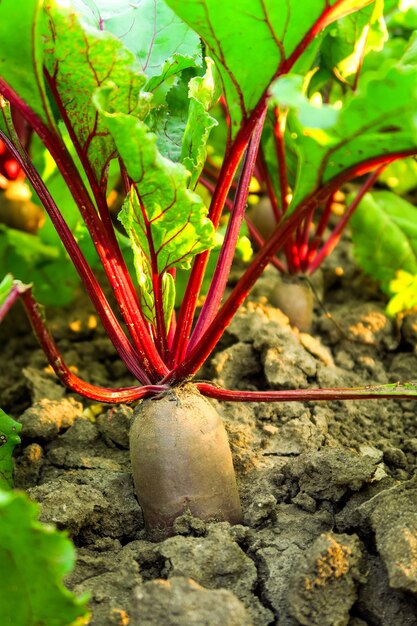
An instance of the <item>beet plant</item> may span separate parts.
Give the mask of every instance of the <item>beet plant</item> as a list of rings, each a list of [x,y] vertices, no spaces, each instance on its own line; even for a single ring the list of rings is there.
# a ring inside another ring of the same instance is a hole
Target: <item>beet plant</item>
[[[113,2],[30,0],[17,6],[12,0],[2,0],[0,7],[0,86],[1,100],[0,137],[26,175],[55,228],[112,343],[137,384],[126,388],[103,388],[79,379],[66,365],[28,285],[7,275],[0,287],[0,318],[20,297],[43,350],[60,380],[72,391],[101,402],[138,402],[131,434],[132,465],[137,493],[150,534],[158,539],[172,532],[173,520],[186,509],[205,519],[241,520],[241,513],[230,451],[222,421],[205,397],[241,402],[364,398],[417,397],[417,386],[410,383],[348,389],[316,389],[260,392],[227,390],[193,379],[214,349],[223,332],[265,267],[303,226],[314,206],[326,204],[343,182],[375,170],[397,158],[417,153],[417,76],[412,45],[402,58],[385,64],[352,92],[340,108],[334,104],[314,108],[300,91],[300,78],[308,75],[328,27],[345,16],[373,4],[372,0],[306,0],[301,12],[297,2],[188,0]],[[292,200],[226,300],[224,295],[270,104],[286,107],[292,97],[321,119],[297,134],[298,167],[292,182]],[[46,148],[76,204],[114,295],[117,311],[112,310],[98,279],[69,225],[64,205],[59,207],[35,164],[35,156],[20,142],[9,107],[18,112]],[[195,190],[204,166],[210,129],[216,124],[211,109],[221,96],[226,103],[230,122],[224,159],[208,209]],[[205,301],[200,308],[199,294],[217,229],[236,175],[237,181],[227,228]],[[126,197],[115,228],[106,198],[116,178]],[[188,271],[187,285],[180,306],[174,310],[177,270]],[[130,274],[124,248],[127,237],[133,254],[135,275]]]
[[[376,107],[372,92],[376,71],[384,62],[386,73],[395,62],[414,63],[411,51],[416,8],[408,3],[387,3],[371,3],[329,25],[321,35],[321,40],[309,67],[294,67],[289,74],[283,75],[271,86],[268,110],[254,174],[258,183],[260,201],[246,211],[245,217],[252,240],[257,248],[262,248],[271,232],[286,214],[299,211],[298,204],[303,201],[302,183],[318,188],[332,167],[340,171],[348,165],[344,160],[352,145],[361,143],[365,134],[372,141],[371,135],[380,134],[379,141],[383,142],[386,131],[400,132],[394,107],[389,106],[383,111],[385,128],[375,125],[364,133],[367,115],[363,117],[364,127],[352,125],[354,108],[362,107],[370,111]],[[309,280],[336,246],[365,194],[379,181],[389,182],[401,171],[401,179],[412,172],[411,165],[394,169],[385,158],[367,174],[356,181],[352,171],[339,172],[340,187],[312,201],[302,219],[271,262],[281,274],[281,281],[272,293],[272,299],[289,317],[292,324],[303,330],[310,330],[314,299]],[[363,209],[365,227],[358,230],[369,258],[380,255],[380,238],[371,236],[376,227]],[[201,181],[211,190],[218,173],[211,163]],[[384,274],[385,262],[379,257],[373,264]],[[393,229],[383,237],[395,248]],[[392,154],[392,164],[403,159],[404,153]],[[342,138],[343,118],[350,131]],[[231,123],[227,105],[223,102],[226,121]],[[379,149],[383,158],[389,148],[381,144]],[[347,181],[353,181],[356,192],[346,186]],[[362,98],[367,89],[368,105]],[[379,215],[376,222],[386,221]],[[334,161],[344,155],[339,164]]]

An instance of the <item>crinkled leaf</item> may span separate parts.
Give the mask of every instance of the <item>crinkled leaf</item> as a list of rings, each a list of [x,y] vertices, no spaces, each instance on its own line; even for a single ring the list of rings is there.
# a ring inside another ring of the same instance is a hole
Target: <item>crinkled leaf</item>
[[[77,598],[63,586],[63,577],[72,570],[75,560],[75,551],[70,541],[64,533],[55,530],[51,527],[40,523],[37,519],[39,506],[28,500],[24,493],[8,491],[0,491],[0,570],[3,574],[0,589],[1,621],[2,626],[38,626],[42,624],[50,626],[68,626],[78,618],[86,615],[86,598]],[[79,624],[88,623],[83,619]]]
[[[397,270],[403,270],[411,274],[417,274],[417,208],[392,192],[384,191],[378,191],[371,194],[366,194],[351,218],[351,225],[355,256],[360,266],[375,279],[380,282],[385,292],[390,293],[390,282],[395,278]]]
[[[294,92],[291,102],[288,88],[285,94],[285,103],[293,108],[291,133],[288,133],[287,140],[290,146],[298,155],[298,175],[293,195],[292,209],[316,189],[354,166],[378,156],[417,151],[417,117],[415,113],[417,105],[417,74],[414,67],[400,65],[385,67],[378,73],[371,73],[360,85],[357,91],[348,95],[340,109],[334,111],[338,121],[330,128],[319,119],[315,121],[315,126],[303,126],[298,120],[305,110],[296,93],[297,76],[289,76],[278,79],[274,88],[275,97],[280,101],[280,82],[294,81]],[[311,113],[311,105],[307,103],[307,113]]]
[[[223,242],[227,227],[227,222],[222,222],[215,234],[214,243],[208,261],[206,270],[200,292],[202,296],[206,295],[210,287]],[[251,260],[253,253],[251,242],[249,238],[246,224],[243,221],[236,248],[236,257],[244,263],[248,263]],[[189,270],[179,270],[176,274],[175,287],[176,285],[176,305],[180,306],[186,290],[190,273]]]
[[[189,70],[185,70],[176,78],[175,83],[167,92],[162,103],[150,111],[146,121],[150,128],[157,135],[157,146],[162,155],[176,162],[181,161],[183,139],[188,117],[189,104],[190,102],[188,93],[189,89],[188,85],[193,76]]]
[[[156,137],[144,123],[131,116],[113,110],[112,90],[104,87],[96,96],[95,101],[103,116],[114,139],[128,174],[135,184],[134,188],[120,214],[120,218],[131,239],[136,258],[136,264],[147,277],[146,282],[140,274],[139,281],[142,288],[154,283],[151,277],[157,274],[163,282],[165,293],[165,305],[173,301],[170,288],[166,286],[170,280],[163,277],[169,269],[177,267],[188,268],[195,255],[211,247],[213,238],[213,225],[207,217],[207,210],[198,196],[187,188],[188,172],[180,163],[174,163],[161,155],[156,147]],[[150,291],[151,306],[153,306],[153,295]],[[165,311],[166,318],[170,316],[170,312]]]
[[[206,159],[207,143],[212,128],[218,124],[215,118],[210,115],[209,111],[213,106],[220,95],[220,84],[212,60],[207,58],[207,67],[204,76],[196,75],[195,70],[188,69],[182,72],[166,95],[165,102],[152,111],[146,120],[157,137],[157,144],[161,154],[174,161],[181,161],[191,174],[189,182],[190,188],[195,188]]]
[[[113,85],[113,104],[119,110],[143,118],[149,109],[149,95],[142,92],[146,79],[132,53],[118,40],[110,34],[96,29],[79,19],[75,13],[51,2],[46,8],[50,24],[45,36],[46,68],[54,95],[68,119],[80,148],[81,158],[90,163],[97,182],[105,179],[107,167],[111,158],[115,157],[115,144],[92,100],[93,93],[105,84]]]
[[[406,30],[412,30],[417,29],[417,7],[414,0],[402,0],[404,1],[397,2],[398,6],[396,11],[393,11],[391,17],[390,15],[389,24],[390,28],[398,31],[400,28]]]
[[[396,273],[396,277],[390,282],[389,287],[390,292],[394,294],[389,301],[386,308],[387,314],[393,317],[402,312],[417,307],[417,275],[414,275],[399,269]]]
[[[273,106],[278,103],[282,109],[290,107],[297,112],[300,123],[306,127],[325,129],[333,127],[337,123],[339,112],[333,105],[319,104],[315,104],[310,101],[305,94],[305,90],[306,86],[304,77],[300,75],[291,74],[280,78],[272,84],[270,89],[271,97],[270,104]]]
[[[191,188],[195,188],[206,160],[207,144],[210,134],[212,128],[217,125],[217,121],[208,112],[215,103],[219,96],[219,83],[216,72],[211,59],[207,58],[207,67],[205,75],[201,77],[196,77],[191,80],[189,84],[189,95],[190,99],[188,115],[182,143],[181,160],[187,170],[191,172],[191,176],[189,184]]]
[[[13,474],[14,468],[12,456],[14,448],[21,442],[19,435],[22,428],[21,424],[10,417],[2,410],[0,408],[0,490],[5,490],[13,488]],[[0,285],[0,304],[1,302],[1,291],[4,280]]]
[[[167,4],[199,34],[210,49],[210,56],[215,60],[222,78],[231,117],[233,136],[246,120],[261,98],[264,92],[277,74],[279,67],[295,53],[297,57],[301,55],[303,40],[312,27],[317,33],[335,20],[373,2],[373,0],[303,0],[301,11],[299,0],[288,0],[284,3],[273,0],[243,0],[237,3],[232,0],[167,0]],[[300,46],[299,53],[294,51]]]

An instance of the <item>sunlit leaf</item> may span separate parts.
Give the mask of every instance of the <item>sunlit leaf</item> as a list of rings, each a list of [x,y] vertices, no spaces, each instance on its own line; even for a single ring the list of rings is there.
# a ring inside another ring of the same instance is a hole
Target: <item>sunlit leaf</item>
[[[166,0],[169,6],[200,35],[210,49],[210,56],[215,60],[222,78],[231,118],[233,136],[241,126],[245,122],[280,69],[286,71],[295,63],[304,52],[305,46],[303,41],[310,32],[316,35],[330,23],[364,6],[371,4],[374,0],[304,0],[301,11],[299,0],[288,0],[284,3],[273,0],[244,0],[238,3],[231,0]]]
[[[371,194],[366,194],[351,219],[351,223],[355,257],[362,268],[374,278],[380,282],[383,289],[389,294],[391,293],[390,282],[395,279],[398,269],[413,275],[417,274],[417,208],[392,192],[384,191],[376,191]]]
[[[285,96],[285,106],[291,106],[293,113],[287,138],[288,146],[298,154],[297,180],[293,191],[292,210],[317,188],[357,165],[382,155],[396,155],[417,150],[417,117],[415,113],[417,102],[417,75],[413,66],[399,64],[395,67],[391,66],[384,67],[379,73],[371,73],[360,84],[357,91],[349,94],[337,112],[336,123],[330,128],[319,118],[306,127],[299,121],[304,113],[311,114],[311,107],[303,106],[300,97],[300,92],[296,94],[297,79],[289,76],[278,79],[276,93],[279,93],[279,82],[293,80],[294,94],[287,88]]]
[[[417,307],[417,275],[413,275],[401,270],[396,271],[396,276],[389,284],[389,289],[392,294],[394,294],[389,301],[386,308],[387,314],[393,317],[402,312]]]
[[[59,105],[60,110],[72,126],[73,138],[77,141],[81,155],[90,165],[97,181],[101,182],[106,177],[106,169],[110,161],[115,155],[115,144],[92,101],[93,93],[104,85],[111,84],[113,88],[114,105],[119,110],[143,118],[149,109],[149,97],[142,92],[146,79],[132,53],[124,47],[122,43],[113,36],[80,22],[76,14],[64,9],[56,4],[52,3],[46,8],[50,26],[45,35],[46,69],[50,86]]]

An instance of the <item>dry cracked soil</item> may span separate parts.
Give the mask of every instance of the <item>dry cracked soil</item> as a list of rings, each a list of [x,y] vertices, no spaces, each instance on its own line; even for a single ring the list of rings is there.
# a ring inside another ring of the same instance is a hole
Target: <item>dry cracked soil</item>
[[[417,626],[417,405],[412,401],[289,402],[265,404],[214,403],[222,415],[229,434],[244,512],[244,524],[232,527],[225,523],[204,523],[186,514],[176,520],[176,535],[156,544],[147,539],[139,506],[134,494],[128,451],[128,434],[133,412],[132,407],[96,405],[65,391],[52,374],[18,306],[0,330],[0,406],[23,424],[22,444],[16,454],[15,484],[41,504],[41,519],[68,531],[77,548],[77,564],[66,584],[77,593],[89,592],[93,626]],[[274,288],[275,270],[268,270],[250,299],[235,318],[200,376],[232,389],[278,389],[360,385],[417,379],[417,312],[410,311],[398,324],[385,316],[383,300],[374,287],[347,263],[342,276],[344,259],[337,258],[324,269],[324,300],[333,320],[318,305],[310,335],[291,328],[286,317],[264,297]],[[50,311],[50,325],[69,364],[92,383],[118,386],[132,383],[83,299],[64,313]]]

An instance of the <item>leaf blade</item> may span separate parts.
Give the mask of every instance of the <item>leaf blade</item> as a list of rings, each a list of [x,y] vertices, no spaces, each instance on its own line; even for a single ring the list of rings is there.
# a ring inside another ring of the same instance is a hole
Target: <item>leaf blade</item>
[[[304,0],[302,13],[297,0],[289,0],[285,3],[278,3],[274,0],[242,0],[238,5],[232,0],[225,0],[220,3],[216,0],[166,0],[167,4],[199,34],[206,43],[222,77],[226,97],[231,117],[232,137],[246,121],[262,97],[271,82],[290,59],[294,62],[300,57],[303,51],[303,41],[308,42],[331,22],[374,1],[375,0]],[[251,62],[242,62],[242,42],[244,42],[245,57]]]

